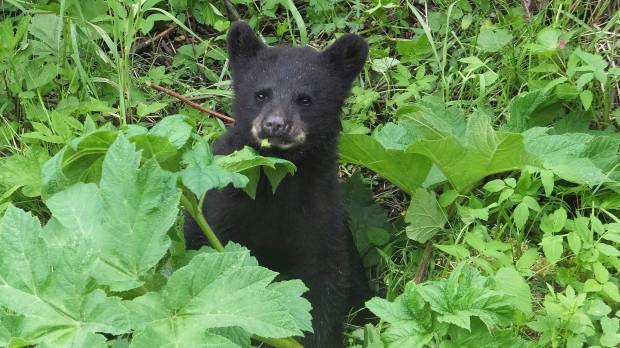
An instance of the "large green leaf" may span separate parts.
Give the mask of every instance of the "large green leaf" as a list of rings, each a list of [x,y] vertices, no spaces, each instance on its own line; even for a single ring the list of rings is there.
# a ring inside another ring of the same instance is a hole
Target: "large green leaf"
[[[442,134],[437,140],[421,140],[411,145],[408,151],[428,157],[434,164],[438,166],[455,188],[462,192],[469,190],[479,181],[489,175],[506,171],[517,170],[527,165],[536,165],[539,161],[526,151],[521,134],[495,131],[492,126],[489,118],[481,112],[475,112],[468,120],[464,141],[460,141],[454,135]]]
[[[465,266],[461,264],[453,271],[448,279],[425,284],[418,290],[425,301],[429,303],[432,310],[438,313],[437,321],[451,324],[470,331],[470,321],[472,317],[476,317],[485,323],[489,331],[510,321],[511,315],[514,307],[503,292],[494,290],[488,278],[481,275],[479,271],[470,266]]]
[[[602,136],[597,136],[581,133],[569,133],[557,135],[549,135],[547,128],[532,128],[524,133],[525,146],[527,151],[539,157],[541,161],[541,166],[552,171],[561,178],[568,181],[593,187],[604,183],[614,181],[607,175],[620,161],[620,157],[617,152],[620,143],[617,138]]]
[[[386,148],[377,140],[371,136],[360,134],[343,134],[340,141],[340,155],[341,159],[347,162],[361,165],[375,172],[403,190],[410,194],[418,187],[420,187],[426,178],[431,168],[431,163],[426,157],[412,153],[408,153],[402,150],[390,149]]]
[[[102,290],[93,288],[91,274],[96,260],[93,256],[90,241],[78,238],[68,239],[72,242],[59,245],[48,244],[42,237],[43,231],[37,219],[18,209],[10,207],[0,221],[0,305],[22,316],[21,322],[16,331],[9,333],[14,337],[20,337],[34,344],[40,343],[54,347],[105,347],[105,338],[98,333],[117,335],[127,333],[129,329],[128,313],[118,298],[108,297]],[[0,317],[5,324],[6,316]]]
[[[123,135],[119,135],[105,156],[99,190],[93,185],[78,184],[49,198],[48,205],[54,217],[53,233],[56,239],[66,235],[73,231],[79,231],[83,238],[91,240],[99,258],[94,275],[101,283],[109,286],[115,291],[123,291],[142,286],[145,273],[159,262],[166,252],[170,243],[167,232],[176,219],[180,194],[177,188],[175,175],[161,170],[153,159],[140,168],[140,155],[133,144],[128,141]]]
[[[265,337],[285,337],[303,334],[302,330],[310,330],[309,303],[299,296],[307,289],[300,281],[270,284],[277,274],[259,266],[248,250],[230,243],[221,253],[207,252],[195,256],[188,265],[176,271],[161,291],[144,295],[126,303],[131,310],[133,326],[137,329],[137,337],[132,343],[132,347],[150,347],[154,342],[152,337],[166,337],[164,343],[183,342],[182,346],[204,346],[204,342],[226,338],[222,331],[214,331],[208,329],[235,328],[242,328],[246,338],[252,333]]]

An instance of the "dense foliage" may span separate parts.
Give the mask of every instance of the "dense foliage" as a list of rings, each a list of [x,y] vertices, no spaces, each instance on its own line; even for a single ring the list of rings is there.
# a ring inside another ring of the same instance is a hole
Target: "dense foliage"
[[[368,39],[371,56],[343,111],[340,170],[350,225],[377,296],[365,304],[379,319],[362,327],[348,326],[347,335],[350,347],[615,347],[620,345],[620,83],[620,8],[616,1],[498,1],[476,0],[442,1],[259,1],[229,1],[268,43],[284,42],[322,47],[344,32],[356,32]],[[0,347],[251,347],[262,341],[278,347],[296,347],[293,338],[311,330],[310,305],[302,296],[307,288],[298,280],[279,280],[276,273],[260,266],[245,247],[235,244],[221,245],[200,213],[205,192],[232,184],[253,196],[259,175],[266,175],[274,188],[297,168],[286,160],[260,156],[249,147],[228,156],[213,156],[209,143],[226,129],[224,123],[148,86],[161,84],[208,108],[230,114],[230,81],[224,39],[229,23],[224,2],[201,0],[43,0],[0,1]],[[213,246],[187,253],[182,236],[182,209],[195,219]]]

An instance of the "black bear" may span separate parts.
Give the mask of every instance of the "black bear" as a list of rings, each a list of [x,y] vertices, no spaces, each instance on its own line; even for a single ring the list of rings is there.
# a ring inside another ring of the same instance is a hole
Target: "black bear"
[[[309,47],[266,46],[244,22],[236,22],[229,30],[227,41],[234,91],[233,110],[236,122],[214,145],[215,154],[228,154],[247,145],[257,149],[261,154],[289,159],[297,166],[296,175],[285,177],[274,194],[264,176],[259,181],[255,199],[232,187],[208,193],[205,203],[205,213],[207,220],[222,242],[235,241],[249,248],[263,266],[279,272],[286,278],[299,278],[309,287],[307,296],[313,307],[312,312],[314,334],[307,334],[302,341],[305,347],[333,348],[343,346],[343,322],[350,308],[361,305],[365,299],[367,286],[362,265],[346,223],[337,172],[337,146],[340,129],[340,110],[354,80],[364,66],[369,47],[361,37],[351,34],[343,35],[324,51],[319,52]],[[188,218],[185,231],[187,247],[196,249],[207,243],[203,235]],[[267,139],[270,146],[261,146]]]

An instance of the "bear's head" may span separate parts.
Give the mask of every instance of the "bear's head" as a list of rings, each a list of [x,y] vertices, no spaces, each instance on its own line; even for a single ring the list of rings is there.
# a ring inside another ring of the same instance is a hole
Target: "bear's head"
[[[325,50],[320,52],[308,47],[297,47],[283,46],[269,47],[262,42],[245,22],[240,21],[233,24],[229,31],[227,39],[230,67],[232,72],[234,92],[233,109],[236,120],[237,134],[245,138],[245,142],[265,153],[291,158],[297,155],[335,146],[340,129],[340,110],[355,78],[360,73],[368,54],[368,44],[360,37],[349,33],[341,37]]]

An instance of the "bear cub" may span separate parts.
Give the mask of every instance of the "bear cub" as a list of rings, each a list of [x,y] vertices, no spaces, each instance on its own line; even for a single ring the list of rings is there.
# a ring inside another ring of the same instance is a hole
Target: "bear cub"
[[[222,242],[233,241],[247,246],[262,265],[278,272],[284,277],[301,279],[310,290],[306,295],[312,306],[313,334],[308,333],[302,342],[305,347],[330,348],[343,346],[343,323],[348,312],[353,307],[361,307],[368,294],[363,268],[346,223],[338,178],[337,147],[340,129],[340,110],[354,80],[363,67],[368,54],[368,45],[358,35],[346,34],[321,53],[309,47],[267,46],[257,37],[245,22],[235,22],[229,30],[227,42],[234,89],[233,110],[236,123],[215,142],[214,149],[215,154],[228,154],[249,145],[264,155],[288,159],[297,166],[297,174],[284,178],[274,195],[264,175],[259,181],[255,199],[232,187],[208,193],[205,202],[205,213],[207,220]],[[192,220],[187,218],[185,233],[188,247],[195,249],[208,243]],[[267,139],[270,146],[261,146]]]

